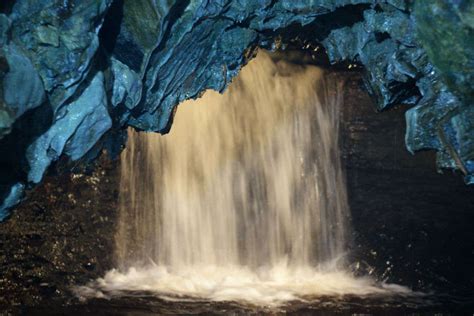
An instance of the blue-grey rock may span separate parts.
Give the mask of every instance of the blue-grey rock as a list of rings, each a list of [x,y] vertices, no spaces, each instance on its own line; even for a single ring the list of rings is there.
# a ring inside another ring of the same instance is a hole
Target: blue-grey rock
[[[20,183],[16,183],[16,184],[10,187],[9,190],[3,199],[1,204],[0,205],[0,221],[3,221],[9,214],[8,210],[12,207],[19,203],[23,196],[25,187],[24,184]]]
[[[164,34],[164,30],[167,26],[169,22],[167,16],[170,10],[177,1],[169,0],[162,1],[144,0],[129,1],[115,1],[110,11],[116,15],[111,15],[111,19],[106,22],[104,32],[117,33],[116,38],[105,38],[106,42],[113,39],[113,43],[106,43],[106,47],[109,52],[115,59],[128,66],[130,70],[135,72],[142,78],[148,63],[152,51],[156,48]],[[116,20],[121,16],[121,21]]]
[[[10,17],[12,24],[12,41],[25,51],[39,73],[42,79],[50,101],[54,109],[59,108],[67,99],[73,95],[91,68],[91,62],[99,46],[98,33],[102,24],[104,14],[110,5],[112,0],[20,0],[16,2]]]
[[[414,17],[416,21],[416,28],[418,39],[425,49],[430,59],[442,76],[444,81],[455,94],[462,98],[468,98],[471,103],[474,99],[474,89],[472,83],[474,79],[474,3],[470,0],[435,0],[425,3],[417,0],[414,5]],[[435,22],[437,28],[432,28]]]
[[[42,81],[36,69],[22,50],[13,43],[8,43],[8,28],[10,24],[9,20],[4,15],[0,15],[0,42],[4,43],[0,48],[0,139],[5,135],[9,133],[14,122],[26,112],[39,106],[45,101],[46,95]]]
[[[111,102],[114,107],[122,103],[126,106],[127,109],[132,110],[137,104],[140,101],[142,89],[142,83],[141,79],[137,73],[133,71],[127,66],[116,59],[112,57],[111,62],[111,71],[113,75],[113,84]]]
[[[29,59],[14,44],[3,47],[6,60],[9,66],[9,70],[5,75],[3,79],[3,99],[6,106],[14,116],[15,119],[19,117],[28,110],[35,108],[41,104],[45,99],[45,91],[41,80],[36,70]]]
[[[10,21],[6,15],[0,14],[0,72],[0,81],[2,81],[5,75],[9,70],[8,63],[5,57],[4,47],[7,45],[8,39],[8,33],[10,26]],[[12,126],[15,120],[13,115],[6,106],[4,102],[3,94],[3,90],[0,86],[0,139],[5,135],[9,133]]]
[[[49,130],[33,142],[27,149],[26,155],[29,166],[28,181],[35,183],[39,183],[51,162],[57,160],[63,152],[73,160],[77,160],[87,153],[99,139],[111,126],[112,122],[107,110],[107,102],[102,73],[99,71],[90,84],[84,91],[77,100],[67,105],[65,114],[54,122]]]
[[[10,21],[6,15],[4,14],[0,14],[0,47],[4,47],[5,44],[6,46],[8,39],[8,32],[10,28]]]

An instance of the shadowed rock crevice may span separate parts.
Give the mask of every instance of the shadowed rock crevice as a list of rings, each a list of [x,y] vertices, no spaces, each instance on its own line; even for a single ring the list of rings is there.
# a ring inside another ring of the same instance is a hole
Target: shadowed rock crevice
[[[109,55],[113,53],[115,49],[120,31],[120,26],[123,20],[124,13],[123,12],[124,0],[114,0],[106,16],[102,27],[99,33],[99,38],[101,45],[102,49]]]
[[[0,3],[0,13],[5,14],[10,14],[13,6],[15,2],[15,0],[5,0]]]
[[[37,108],[30,110],[21,116],[12,126],[12,132],[0,140],[0,172],[0,195],[0,201],[6,201],[4,206],[11,207],[17,203],[13,200],[7,201],[10,194],[12,192],[11,188],[24,188],[18,183],[27,183],[28,165],[26,158],[26,149],[35,139],[39,135],[48,130],[52,121],[52,110],[50,104],[46,103]],[[19,193],[21,198],[21,191]]]

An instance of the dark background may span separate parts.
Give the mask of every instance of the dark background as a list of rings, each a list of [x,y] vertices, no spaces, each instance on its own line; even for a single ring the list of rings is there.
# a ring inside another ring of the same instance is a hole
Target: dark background
[[[426,151],[412,155],[404,148],[405,114],[407,107],[401,106],[380,113],[376,112],[370,97],[360,89],[362,83],[356,74],[347,78],[343,114],[343,158],[346,169],[349,199],[351,210],[355,241],[353,246],[355,257],[375,268],[375,273],[379,279],[406,285],[416,290],[430,291],[474,298],[474,234],[472,227],[474,220],[474,186],[465,186],[462,175],[445,169],[442,174],[437,172],[435,164],[435,153]]]

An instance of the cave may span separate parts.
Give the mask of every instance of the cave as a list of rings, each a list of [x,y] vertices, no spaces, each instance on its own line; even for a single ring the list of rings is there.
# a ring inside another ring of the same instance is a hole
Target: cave
[[[311,315],[346,314],[469,314],[474,312],[474,238],[471,227],[474,220],[474,121],[472,80],[474,75],[474,6],[470,1],[437,0],[427,3],[420,0],[216,1],[92,0],[44,1],[14,0],[0,3],[0,244],[0,310],[12,314],[42,315],[271,314]]]

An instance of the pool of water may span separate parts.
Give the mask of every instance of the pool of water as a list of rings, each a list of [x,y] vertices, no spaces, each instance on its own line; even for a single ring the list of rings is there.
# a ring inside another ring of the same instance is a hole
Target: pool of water
[[[216,302],[196,299],[189,297],[177,297],[165,300],[159,298],[153,293],[144,291],[140,292],[123,291],[118,296],[108,299],[91,299],[81,304],[77,304],[65,307],[56,307],[52,306],[20,310],[21,314],[34,315],[85,315],[125,315],[129,316],[162,315],[278,315],[282,314],[291,315],[454,315],[471,315],[474,311],[474,300],[437,295],[415,296],[408,297],[403,295],[361,297],[353,295],[335,296],[327,296],[315,298],[308,297],[306,301],[292,301],[278,307],[258,306],[236,302]]]

